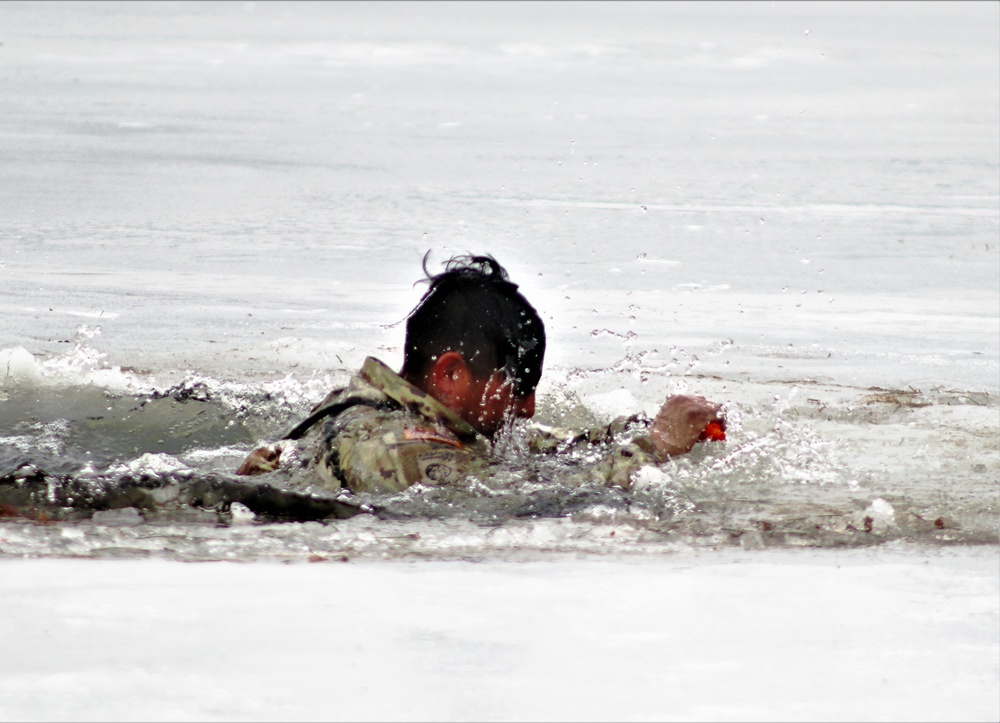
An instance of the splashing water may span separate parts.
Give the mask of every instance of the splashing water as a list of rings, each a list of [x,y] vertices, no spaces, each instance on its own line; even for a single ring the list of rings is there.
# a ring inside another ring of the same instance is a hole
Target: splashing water
[[[605,424],[621,410],[659,405],[653,387],[673,393],[697,383],[715,398],[726,398],[727,442],[699,444],[691,454],[640,472],[631,491],[563,483],[567,476],[596,462],[603,450],[594,447],[558,457],[527,454],[525,428],[514,424],[499,437],[495,451],[504,464],[491,480],[471,480],[461,489],[414,487],[395,495],[331,495],[296,477],[260,486],[231,474],[244,455],[258,443],[279,436],[347,375],[286,376],[256,382],[217,379],[193,374],[164,389],[149,377],[108,367],[91,343],[98,332],[83,327],[66,354],[41,362],[8,352],[16,370],[5,377],[0,448],[0,494],[3,554],[137,555],[164,554],[184,559],[283,556],[302,549],[324,554],[469,556],[553,551],[624,552],[687,546],[832,546],[869,544],[902,538],[945,543],[989,540],[995,538],[996,493],[975,489],[949,504],[909,467],[858,467],[872,450],[865,437],[901,425],[913,429],[912,413],[922,410],[931,431],[944,424],[928,411],[964,412],[966,429],[998,406],[988,395],[910,397],[831,387],[753,385],[713,377],[671,376],[671,370],[686,366],[675,349],[669,362],[627,348],[622,359],[607,369],[552,371],[540,389],[539,421],[564,426]],[[997,463],[988,456],[967,460],[973,472]],[[713,347],[721,354],[730,345],[724,340]]]

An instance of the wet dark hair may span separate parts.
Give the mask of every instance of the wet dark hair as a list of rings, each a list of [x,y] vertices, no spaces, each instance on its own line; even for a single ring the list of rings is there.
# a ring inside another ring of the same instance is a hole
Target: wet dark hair
[[[423,269],[431,286],[407,318],[403,375],[410,378],[423,378],[441,354],[453,350],[460,353],[477,376],[485,378],[497,371],[504,371],[512,381],[516,395],[525,399],[536,389],[541,376],[545,345],[544,325],[537,312],[518,290],[518,286],[510,281],[506,270],[490,255],[478,256],[470,255],[452,257],[446,264],[444,272],[432,276],[427,270],[425,255]]]

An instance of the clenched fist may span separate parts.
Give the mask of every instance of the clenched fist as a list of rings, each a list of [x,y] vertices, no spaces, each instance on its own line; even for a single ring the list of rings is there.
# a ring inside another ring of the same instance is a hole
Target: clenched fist
[[[708,423],[715,422],[725,431],[725,420],[722,415],[720,406],[700,396],[675,395],[668,398],[659,411],[652,424],[649,433],[657,449],[666,456],[673,456],[689,452],[701,438]]]

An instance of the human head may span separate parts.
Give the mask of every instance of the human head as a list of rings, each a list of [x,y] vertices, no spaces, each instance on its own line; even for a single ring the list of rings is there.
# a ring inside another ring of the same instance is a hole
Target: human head
[[[545,347],[544,326],[537,312],[511,282],[505,269],[490,255],[451,257],[442,273],[432,275],[424,268],[430,287],[407,319],[402,376],[430,393],[483,433],[492,437],[507,416],[531,417],[534,407],[534,393],[541,376]]]

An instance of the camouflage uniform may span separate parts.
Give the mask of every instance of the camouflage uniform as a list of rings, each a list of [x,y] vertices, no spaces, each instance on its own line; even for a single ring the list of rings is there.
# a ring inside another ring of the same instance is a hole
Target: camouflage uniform
[[[377,359],[368,358],[346,388],[333,391],[316,409],[320,410],[352,400],[356,403],[328,419],[310,435],[316,445],[312,466],[324,486],[335,489],[345,486],[355,492],[394,493],[418,483],[429,486],[456,484],[471,476],[487,482],[500,463],[492,453],[491,443],[445,406],[425,392],[408,383]],[[629,488],[635,472],[642,466],[664,461],[647,434],[640,434],[629,441],[616,445],[591,468],[558,479],[565,484],[596,482]],[[534,429],[528,439],[532,451],[560,453],[576,447],[598,444],[613,444],[617,433],[638,426],[642,432],[649,423],[642,418],[618,419],[607,428],[588,432]]]

